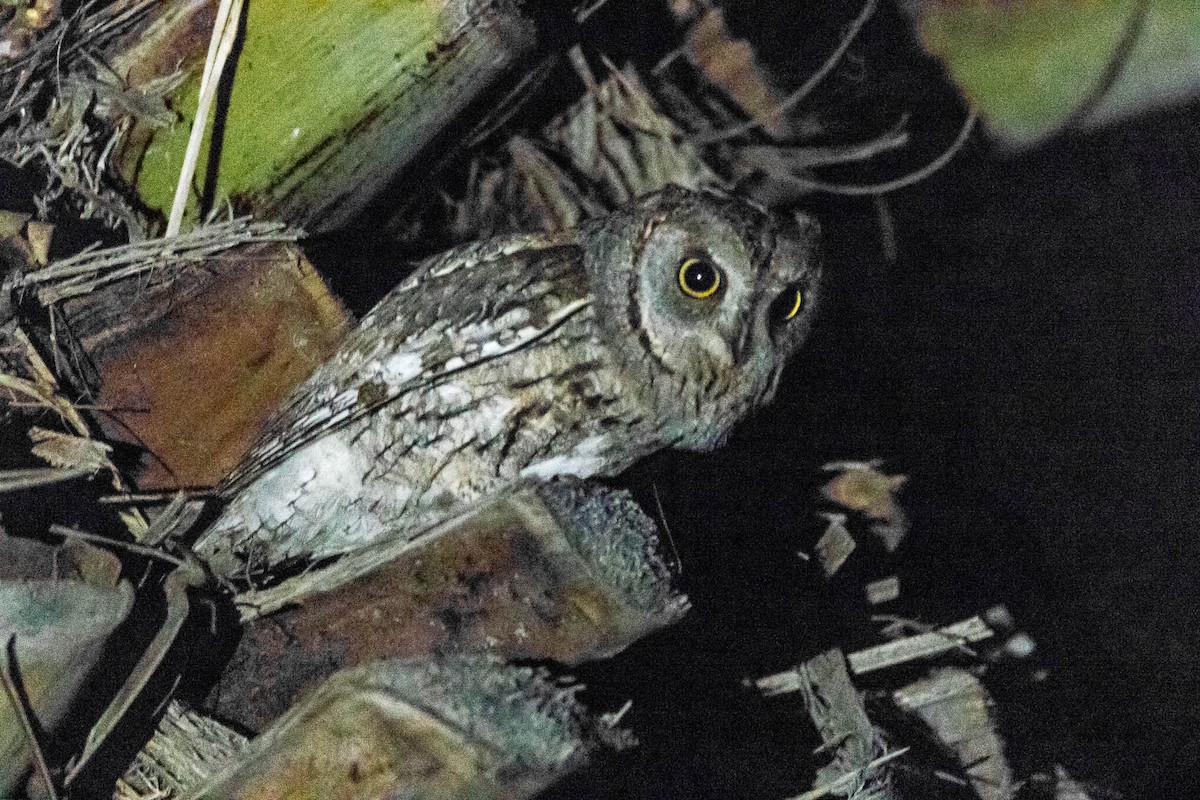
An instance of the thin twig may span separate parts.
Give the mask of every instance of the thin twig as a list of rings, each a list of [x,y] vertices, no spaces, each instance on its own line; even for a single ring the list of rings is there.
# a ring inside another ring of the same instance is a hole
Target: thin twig
[[[584,24],[594,13],[607,4],[608,0],[596,0],[592,4],[580,10],[577,14],[576,19],[576,23],[580,25]]]
[[[175,489],[158,492],[149,492],[127,493],[104,495],[98,498],[97,502],[103,505],[163,504],[172,502],[179,494],[183,494],[189,500],[211,499],[217,496],[216,488],[193,488]]]
[[[786,183],[803,191],[820,191],[843,196],[869,196],[887,193],[908,187],[926,179],[944,167],[958,153],[968,140],[977,122],[977,111],[971,109],[956,138],[938,157],[922,168],[894,180],[881,183],[861,185],[851,184],[838,184],[804,178],[788,174],[773,176]]]
[[[657,485],[652,483],[652,489],[659,518],[661,520],[664,532],[670,545],[679,574],[683,575],[683,563],[665,515],[657,487]]]
[[[772,118],[777,119],[800,104],[821,82],[840,61],[847,50],[876,9],[879,0],[868,0],[835,49],[821,66],[804,84],[769,111]],[[727,128],[697,135],[694,141],[700,145],[707,145],[729,140],[762,126],[762,122],[757,119],[749,119],[744,122]]]
[[[835,780],[790,799],[791,800],[816,800],[832,793],[837,792],[853,780],[861,775],[866,774],[906,754],[911,748],[905,747],[885,754],[865,765],[840,776]]]
[[[185,567],[190,565],[186,561],[155,548],[128,542],[124,542],[99,535],[76,530],[57,524],[51,524],[49,528],[51,533],[69,538],[74,538],[123,549],[129,552],[164,561],[178,567]]]
[[[904,128],[907,120],[903,118],[898,125],[869,141],[847,145],[813,146],[750,145],[738,149],[738,159],[762,169],[768,168],[774,162],[789,170],[799,170],[817,167],[867,161],[883,153],[896,150],[908,144],[910,136]]]
[[[16,661],[15,644],[16,638],[15,634],[10,636],[5,646],[5,656],[0,674],[11,703],[16,711],[25,734],[29,742],[36,766],[41,776],[51,800],[58,800],[58,794],[30,716],[30,712],[16,682]]]
[[[165,233],[167,237],[175,236],[180,230],[208,121],[228,56],[232,51],[238,32],[242,10],[243,0],[221,0],[215,20],[200,86],[197,112],[192,126],[181,172]]]
[[[95,470],[88,468],[66,468],[50,467],[46,468],[17,469],[0,471],[0,494],[34,488],[68,480],[87,477],[95,474]]]
[[[178,491],[173,499],[154,520],[146,534],[145,541],[146,546],[158,546],[184,524],[187,518],[185,514],[189,501],[187,495],[182,491]]]

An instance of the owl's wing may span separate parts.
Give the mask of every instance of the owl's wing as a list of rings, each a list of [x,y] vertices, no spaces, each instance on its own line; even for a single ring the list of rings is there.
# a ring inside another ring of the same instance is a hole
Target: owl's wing
[[[592,302],[578,241],[569,231],[563,234],[514,236],[464,245],[424,262],[370,312],[333,357],[321,367],[287,399],[247,457],[222,483],[220,493],[229,497],[302,446],[351,423],[406,394],[538,342]]]

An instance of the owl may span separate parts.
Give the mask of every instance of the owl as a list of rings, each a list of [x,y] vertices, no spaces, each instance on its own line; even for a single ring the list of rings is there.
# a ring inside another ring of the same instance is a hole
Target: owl
[[[220,488],[227,505],[193,547],[218,575],[254,577],[286,564],[327,559],[385,539],[408,539],[522,482],[613,475],[662,447],[707,450],[721,444],[737,421],[773,397],[785,362],[807,336],[819,294],[818,225],[806,215],[785,218],[728,195],[671,188],[562,233],[509,236],[468,244],[427,260],[370,311],[339,351],[291,394],[248,457]]]

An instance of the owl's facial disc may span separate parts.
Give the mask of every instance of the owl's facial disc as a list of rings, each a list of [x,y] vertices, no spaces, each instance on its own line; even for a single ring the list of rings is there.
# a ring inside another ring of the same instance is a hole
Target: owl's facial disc
[[[746,259],[744,249],[733,239],[667,218],[660,221],[643,241],[636,276],[637,326],[644,331],[651,351],[669,369],[678,373],[705,377],[731,369],[734,363],[733,339],[728,335],[737,328],[751,288],[745,269],[739,264]]]
[[[805,337],[814,309],[819,269],[816,260],[817,224],[806,218],[787,220],[746,202],[716,193],[698,193],[672,188],[646,198],[623,214],[614,215],[597,228],[596,260],[591,263],[601,324],[610,329],[632,362],[645,362],[645,378],[663,411],[679,417],[680,445],[706,449],[719,442],[738,417],[771,397],[785,361]]]
[[[745,203],[722,197],[724,204],[686,204],[650,219],[641,233],[636,272],[636,321],[653,353],[668,369],[710,384],[778,377],[764,375],[791,353],[807,325],[810,288],[813,284],[811,243],[793,226]],[[748,370],[756,375],[734,374]]]

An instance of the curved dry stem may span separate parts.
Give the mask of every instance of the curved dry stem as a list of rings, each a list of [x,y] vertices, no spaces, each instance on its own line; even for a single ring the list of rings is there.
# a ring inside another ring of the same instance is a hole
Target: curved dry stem
[[[771,116],[776,119],[797,106],[816,88],[840,61],[863,27],[873,14],[878,4],[878,0],[867,0],[862,9],[834,50],[818,70],[806,80],[804,84],[777,105],[771,112]],[[750,119],[742,123],[726,128],[698,135],[693,139],[697,145],[706,145],[720,143],[744,134],[762,125],[760,120]]]
[[[923,181],[944,167],[964,146],[973,131],[978,118],[977,112],[972,107],[955,140],[933,161],[921,168],[891,181],[874,184],[838,184],[802,178],[794,175],[777,176],[790,185],[803,191],[820,191],[843,196],[872,196],[899,190]]]
[[[750,165],[761,168],[772,168],[772,174],[780,168],[787,172],[870,160],[880,154],[899,149],[909,143],[910,136],[902,124],[866,142],[845,145],[811,146],[750,145],[738,149],[738,159]]]
[[[1076,127],[1098,108],[1117,81],[1129,60],[1131,53],[1141,37],[1150,5],[1149,0],[1137,0],[1125,28],[1096,84],[1085,98],[1067,117],[1053,133],[1057,134]]]
[[[50,524],[49,531],[54,534],[68,538],[77,539],[113,547],[147,557],[164,561],[178,567],[185,567],[189,566],[188,562],[156,548],[138,544],[116,540],[103,536],[77,530],[56,524]]]

